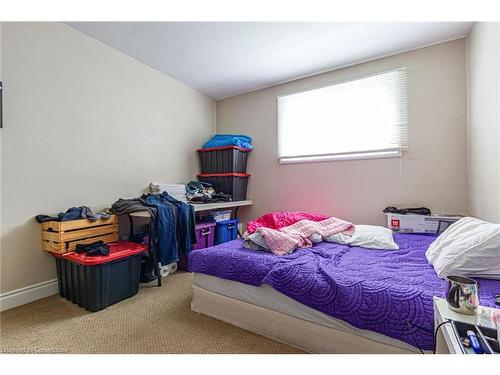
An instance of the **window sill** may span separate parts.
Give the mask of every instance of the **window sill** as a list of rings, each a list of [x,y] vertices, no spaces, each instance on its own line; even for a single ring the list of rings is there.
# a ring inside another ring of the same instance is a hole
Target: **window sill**
[[[313,163],[318,162],[341,161],[356,160],[373,159],[398,158],[402,156],[402,151],[399,150],[395,151],[387,151],[364,153],[341,154],[333,155],[311,156],[293,157],[289,157],[279,158],[278,161],[279,164],[290,164]]]

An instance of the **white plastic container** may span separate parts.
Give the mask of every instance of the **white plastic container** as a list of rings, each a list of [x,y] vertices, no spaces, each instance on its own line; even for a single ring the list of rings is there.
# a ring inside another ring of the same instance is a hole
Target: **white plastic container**
[[[177,263],[178,262],[174,262],[167,265],[163,266],[162,267],[161,263],[158,263],[159,268],[161,277],[165,277],[177,271],[178,268]]]
[[[208,216],[211,220],[216,222],[230,220],[231,218],[231,210],[226,210],[228,211],[217,211],[209,214]]]
[[[178,267],[178,266],[177,262],[172,262],[174,263],[171,263],[167,265],[169,273],[170,274],[171,274],[177,271]]]
[[[424,233],[439,234],[441,233],[452,224],[462,218],[464,216],[454,215],[445,215],[435,214],[427,215],[407,214],[387,213],[387,227],[395,232],[406,233]]]

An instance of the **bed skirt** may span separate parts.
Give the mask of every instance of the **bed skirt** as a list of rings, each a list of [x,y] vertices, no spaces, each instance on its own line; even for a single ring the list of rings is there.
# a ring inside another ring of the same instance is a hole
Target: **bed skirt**
[[[390,345],[346,332],[291,316],[236,299],[221,295],[202,288],[193,284],[193,298],[191,304],[192,311],[206,315],[269,338],[303,350],[310,353],[361,354],[413,354],[418,353],[418,349],[413,350]]]

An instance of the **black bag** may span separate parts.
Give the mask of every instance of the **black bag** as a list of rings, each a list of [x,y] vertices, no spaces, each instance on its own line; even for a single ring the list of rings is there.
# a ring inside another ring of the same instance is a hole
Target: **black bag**
[[[155,272],[155,266],[153,261],[149,255],[143,255],[142,259],[141,260],[141,267],[140,282],[143,283],[148,283],[156,279],[157,278]]]
[[[404,215],[408,214],[429,215],[431,214],[431,210],[425,207],[413,208],[405,208],[399,209],[395,207],[387,207],[382,211],[385,213],[391,213],[404,214]]]

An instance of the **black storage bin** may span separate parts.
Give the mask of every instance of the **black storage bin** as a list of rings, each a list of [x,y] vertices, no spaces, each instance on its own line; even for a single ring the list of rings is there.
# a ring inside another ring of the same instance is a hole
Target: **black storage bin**
[[[121,241],[109,244],[110,255],[106,256],[98,256],[90,257],[83,254],[72,253],[63,255],[55,255],[58,279],[59,294],[65,298],[92,312],[101,310],[113,304],[137,294],[139,286],[141,267],[141,261],[142,253],[147,250],[148,246],[126,241]]]
[[[234,146],[228,146],[224,147],[204,148],[197,150],[200,158],[201,174],[227,173],[246,173],[247,161],[248,153],[252,150]]]
[[[214,188],[217,192],[227,193],[232,195],[233,201],[237,201],[246,200],[248,180],[250,174],[240,173],[219,173],[215,174],[199,174],[197,179],[201,182],[206,182],[212,184]]]

